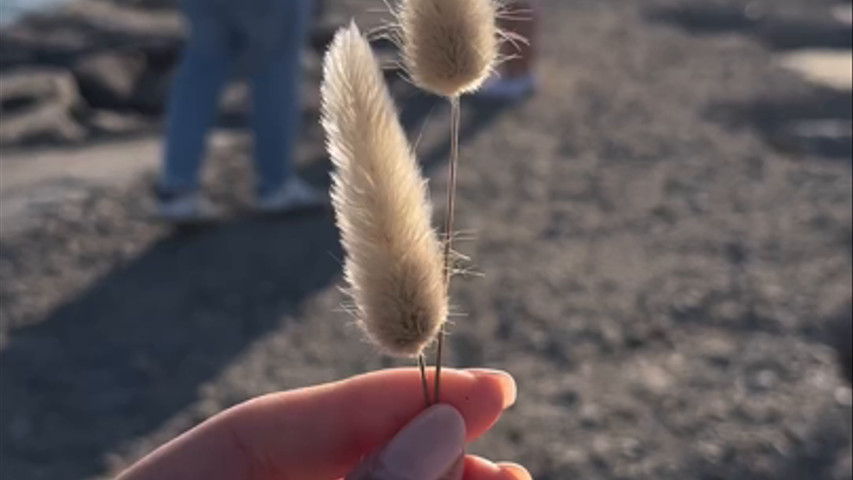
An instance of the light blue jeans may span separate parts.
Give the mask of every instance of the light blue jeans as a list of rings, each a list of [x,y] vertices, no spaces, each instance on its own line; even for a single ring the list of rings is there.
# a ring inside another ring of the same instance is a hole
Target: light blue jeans
[[[197,188],[200,169],[205,152],[207,134],[216,120],[219,95],[239,61],[245,61],[252,91],[252,124],[255,140],[255,164],[258,191],[263,192],[279,187],[291,174],[291,157],[300,122],[301,53],[310,12],[310,0],[183,0],[182,8],[190,24],[190,36],[173,84],[167,115],[167,126],[163,169],[160,187],[167,192],[191,191]]]

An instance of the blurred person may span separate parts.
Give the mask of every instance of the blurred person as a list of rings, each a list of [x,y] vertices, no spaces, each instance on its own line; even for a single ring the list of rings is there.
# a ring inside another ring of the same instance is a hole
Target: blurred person
[[[538,0],[508,0],[505,10],[499,19],[498,23],[500,27],[508,36],[503,45],[501,54],[508,59],[499,65],[497,74],[490,78],[478,93],[481,97],[509,101],[518,100],[528,97],[534,93],[536,86],[536,79],[534,69],[537,42],[538,26]]]
[[[371,373],[339,382],[260,397],[221,413],[160,448],[119,476],[119,480],[277,480],[282,479],[333,480],[345,477],[349,480],[531,480],[525,468],[512,464],[499,464],[464,454],[465,443],[485,434],[516,399],[516,387],[513,378],[504,372],[483,370],[446,370],[443,376],[443,403],[425,410],[418,370],[399,369]]]
[[[163,171],[158,187],[159,213],[163,219],[181,223],[208,220],[216,216],[216,209],[198,190],[199,173],[205,153],[206,138],[216,119],[219,96],[238,60],[246,62],[252,90],[252,126],[255,143],[254,155],[256,176],[256,209],[268,213],[281,213],[300,208],[319,206],[326,202],[326,197],[293,174],[291,158],[298,133],[300,116],[301,54],[311,11],[311,0],[181,0],[181,8],[189,23],[190,35],[174,81],[168,109]]]

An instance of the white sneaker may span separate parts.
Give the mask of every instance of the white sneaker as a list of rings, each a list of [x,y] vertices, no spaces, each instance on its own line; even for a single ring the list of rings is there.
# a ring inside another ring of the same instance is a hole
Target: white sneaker
[[[160,219],[171,223],[180,224],[195,224],[213,222],[219,215],[219,209],[208,200],[198,193],[192,192],[193,193],[170,194],[158,193],[158,200],[157,213]]]
[[[328,196],[301,179],[293,176],[279,188],[264,194],[259,195],[255,203],[255,208],[262,213],[271,214],[279,214],[324,207],[329,203]]]
[[[477,97],[509,102],[521,100],[530,96],[535,93],[536,87],[536,79],[532,73],[518,77],[504,77],[494,76],[488,79],[482,87],[475,94]]]

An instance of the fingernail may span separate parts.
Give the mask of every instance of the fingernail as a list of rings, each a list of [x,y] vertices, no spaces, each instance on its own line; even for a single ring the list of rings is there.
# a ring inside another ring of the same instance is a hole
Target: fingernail
[[[511,463],[501,463],[498,464],[501,469],[510,472],[516,480],[533,480],[529,472],[523,467],[517,464]]]
[[[488,378],[500,383],[503,394],[503,408],[505,409],[515,404],[517,397],[517,387],[514,378],[506,372],[498,370],[486,369],[468,369],[467,372],[473,375],[477,378]]]
[[[391,442],[380,455],[377,463],[384,474],[390,479],[398,479],[437,480],[447,474],[457,463],[464,452],[466,431],[464,420],[458,411],[447,405],[437,405],[427,410],[404,428]],[[381,474],[377,478],[387,478]]]

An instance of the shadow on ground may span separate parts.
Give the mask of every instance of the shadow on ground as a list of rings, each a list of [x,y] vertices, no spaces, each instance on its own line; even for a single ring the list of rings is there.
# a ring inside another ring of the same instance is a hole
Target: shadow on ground
[[[816,88],[812,92],[797,97],[752,99],[744,102],[719,102],[711,104],[706,112],[709,117],[731,128],[753,128],[774,148],[788,153],[809,155],[849,162],[853,152],[853,138],[850,133],[851,119],[851,91]],[[851,49],[853,45],[853,28],[826,15],[796,16],[769,15],[754,4],[744,6],[713,4],[709,3],[652,8],[647,11],[647,18],[653,22],[673,25],[695,35],[739,34],[753,38],[770,49],[780,51],[800,49]]]
[[[770,48],[777,50],[788,50],[806,48],[840,48],[849,49],[853,43],[853,32],[850,27],[829,18],[776,17],[768,15],[756,7],[714,4],[708,3],[654,8],[647,11],[647,17],[653,21],[673,25],[697,35],[708,35],[732,33],[752,36]]]
[[[3,470],[15,467],[13,459],[34,456],[51,461],[45,467],[46,478],[82,478],[101,471],[101,454],[152,428],[195,399],[198,385],[216,374],[249,343],[273,328],[309,294],[327,285],[339,270],[333,256],[338,248],[335,231],[327,216],[313,216],[277,222],[238,221],[213,230],[173,235],[152,246],[129,265],[111,272],[76,298],[56,309],[37,325],[15,333],[0,357],[0,390],[4,391],[0,419],[4,425]]]
[[[0,411],[2,434],[0,478],[84,478],[104,471],[104,454],[132,439],[151,431],[197,399],[197,389],[224,369],[245,348],[290,317],[310,296],[334,283],[339,276],[341,252],[331,213],[314,214],[277,219],[244,219],[197,231],[176,232],[150,246],[130,263],[112,271],[77,296],[55,309],[35,325],[13,332],[8,345],[0,354],[0,389],[4,393]],[[434,97],[412,96],[402,107],[406,129],[416,132],[439,103]],[[462,133],[464,142],[476,136],[502,112],[505,106],[471,105]],[[432,146],[423,158],[426,168],[439,167],[450,148],[446,142]],[[328,177],[328,160],[315,160],[306,175],[316,179]],[[43,465],[37,474],[32,465]]]
[[[853,156],[853,138],[851,138],[850,126],[853,119],[853,110],[851,92],[826,89],[816,89],[809,94],[797,97],[779,98],[761,98],[746,102],[720,102],[710,105],[705,113],[708,117],[732,129],[753,128],[770,144],[779,150],[795,154],[805,154],[816,155],[827,159],[848,162]]]

